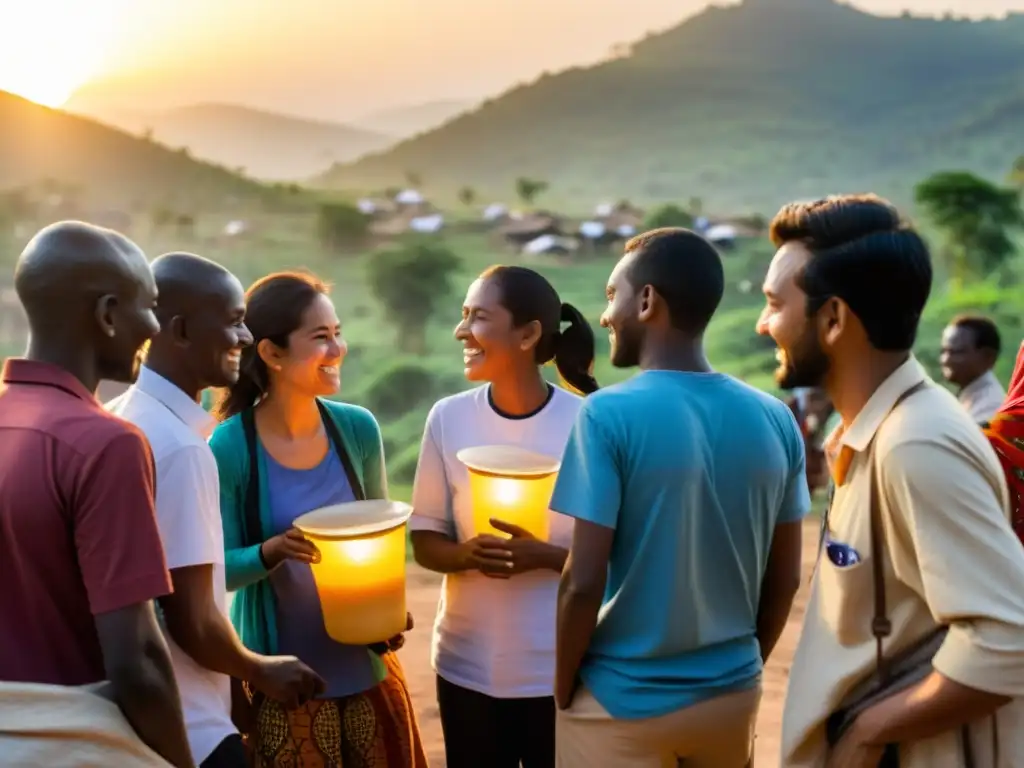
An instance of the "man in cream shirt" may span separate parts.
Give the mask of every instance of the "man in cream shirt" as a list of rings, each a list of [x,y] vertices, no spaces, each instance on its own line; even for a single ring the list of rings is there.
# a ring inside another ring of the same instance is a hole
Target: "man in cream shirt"
[[[775,217],[770,234],[778,249],[765,281],[766,306],[757,329],[777,341],[781,366],[776,376],[783,387],[824,385],[843,421],[826,445],[836,490],[826,521],[804,626],[792,667],[784,714],[781,766],[813,768],[876,768],[887,749],[898,752],[899,768],[1013,768],[1024,764],[1024,552],[1009,526],[1006,489],[1000,465],[980,430],[952,395],[933,383],[910,353],[933,276],[926,246],[888,203],[870,195],[788,205]],[[878,506],[882,524],[880,553],[891,630],[882,645],[888,660],[946,625],[950,629],[925,680],[864,710],[836,745],[828,745],[825,723],[851,689],[876,670],[870,504],[873,472],[877,472]]]

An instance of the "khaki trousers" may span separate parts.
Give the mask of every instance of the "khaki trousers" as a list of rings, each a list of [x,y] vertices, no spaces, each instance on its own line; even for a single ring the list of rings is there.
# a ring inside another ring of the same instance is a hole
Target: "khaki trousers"
[[[720,696],[662,716],[638,720],[613,719],[587,689],[581,687],[568,709],[557,713],[556,734],[557,768],[743,768],[752,768],[752,751],[756,716],[762,691],[759,685],[752,689]]]

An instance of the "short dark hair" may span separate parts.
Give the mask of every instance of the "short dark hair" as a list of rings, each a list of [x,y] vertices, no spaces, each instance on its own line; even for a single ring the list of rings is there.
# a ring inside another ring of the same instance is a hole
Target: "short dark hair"
[[[783,207],[770,224],[770,237],[776,247],[795,241],[805,245],[812,255],[799,281],[808,298],[808,313],[813,315],[831,296],[842,299],[860,320],[873,347],[885,351],[905,351],[913,347],[920,319],[929,296],[932,282],[932,266],[928,247],[918,233],[902,220],[893,204],[873,194],[832,196],[812,202],[791,203]]]
[[[635,289],[649,284],[663,297],[668,307],[672,324],[675,328],[691,333],[701,333],[706,329],[721,301],[724,291],[724,272],[720,254],[709,241],[691,230],[673,227],[656,229],[634,237],[626,243],[625,252],[636,254],[626,276]]]
[[[1001,350],[1001,338],[997,326],[994,321],[985,316],[973,314],[962,314],[954,318],[949,324],[954,327],[964,328],[970,331],[973,337],[976,349],[992,350],[997,357]]]

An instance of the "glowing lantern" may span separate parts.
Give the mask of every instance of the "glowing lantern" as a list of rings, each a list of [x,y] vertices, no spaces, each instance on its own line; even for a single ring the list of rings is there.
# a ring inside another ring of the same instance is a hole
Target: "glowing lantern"
[[[522,527],[540,540],[547,540],[549,532],[549,506],[560,464],[557,459],[512,446],[481,446],[458,451],[457,457],[469,470],[471,496],[475,534],[505,535],[490,524],[491,517]]]
[[[406,524],[412,512],[410,505],[388,500],[367,500],[335,505],[312,511],[297,518],[294,524],[320,551],[320,560],[311,566],[321,605],[327,635],[339,643],[361,645],[384,641],[404,631],[407,619],[405,586],[406,564]]]

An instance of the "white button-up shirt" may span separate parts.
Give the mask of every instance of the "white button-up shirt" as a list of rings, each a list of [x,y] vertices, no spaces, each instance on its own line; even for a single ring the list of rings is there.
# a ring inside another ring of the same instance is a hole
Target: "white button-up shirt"
[[[218,608],[227,615],[227,600],[222,526],[219,505],[219,479],[216,461],[206,441],[216,423],[213,417],[175,385],[149,368],[143,367],[137,382],[123,394],[106,405],[107,409],[139,427],[151,445],[156,467],[156,511],[169,570],[201,565],[212,565],[213,593]],[[201,667],[179,647],[165,631],[182,703],[193,759],[201,764],[226,737],[237,732],[231,720],[230,678]]]

